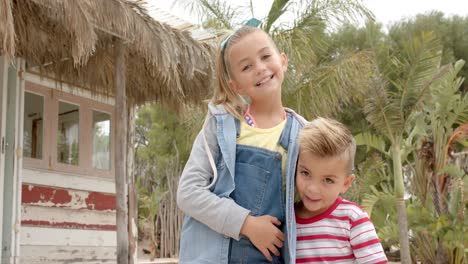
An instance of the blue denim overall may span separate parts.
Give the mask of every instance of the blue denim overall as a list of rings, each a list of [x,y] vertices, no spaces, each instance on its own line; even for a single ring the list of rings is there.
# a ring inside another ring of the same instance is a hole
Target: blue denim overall
[[[282,224],[278,229],[283,230],[283,223],[285,223],[285,196],[283,190],[282,163],[282,156],[280,153],[261,148],[237,144],[236,147],[235,179],[234,179],[236,187],[230,196],[239,205],[251,211],[251,215],[256,216],[268,215],[275,216]],[[269,262],[259,250],[245,237],[241,237],[240,241],[230,238],[229,264],[237,264],[284,263],[283,257],[271,254],[273,258],[273,262]],[[287,150],[292,117],[288,115],[286,123],[279,140],[278,144]],[[240,126],[238,120],[236,120],[237,137],[240,133]]]

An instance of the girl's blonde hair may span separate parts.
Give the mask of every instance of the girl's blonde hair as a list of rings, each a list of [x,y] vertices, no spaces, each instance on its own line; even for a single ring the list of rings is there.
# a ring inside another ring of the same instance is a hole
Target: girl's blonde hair
[[[307,151],[307,152],[320,157],[331,157],[338,156],[349,161],[349,173],[351,174],[354,169],[354,161],[356,149],[356,143],[349,129],[341,123],[335,120],[327,118],[318,117],[303,127],[299,135],[299,141],[300,151]]]
[[[229,83],[231,72],[229,60],[229,52],[233,45],[237,43],[243,38],[248,35],[255,32],[261,32],[267,35],[276,49],[278,49],[269,35],[260,28],[249,26],[244,26],[233,33],[224,40],[225,44],[220,46],[217,53],[216,66],[216,77],[217,81],[215,85],[214,93],[211,102],[215,104],[222,104],[228,112],[240,120],[244,113],[247,104],[244,98],[233,90],[230,86]]]

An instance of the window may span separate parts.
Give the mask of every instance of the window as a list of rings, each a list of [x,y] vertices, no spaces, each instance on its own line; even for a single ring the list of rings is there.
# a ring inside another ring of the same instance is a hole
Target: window
[[[64,102],[59,101],[58,114],[58,126],[57,149],[57,161],[61,163],[73,165],[79,165],[79,108],[77,105],[71,104]]]
[[[109,114],[97,111],[93,111],[93,149],[92,162],[93,168],[104,170],[109,170],[111,166],[110,159],[110,122],[110,116]]]
[[[24,146],[23,151],[23,156],[36,159],[42,159],[43,139],[43,127],[44,105],[44,100],[43,96],[28,92],[25,92],[24,99],[24,103],[25,107],[24,112],[24,123],[23,142]]]
[[[112,161],[114,157],[113,150],[113,142],[112,121],[114,106],[94,100],[88,95],[79,96],[26,81],[24,97],[24,136],[23,145],[24,167],[92,176],[113,177],[114,170]]]

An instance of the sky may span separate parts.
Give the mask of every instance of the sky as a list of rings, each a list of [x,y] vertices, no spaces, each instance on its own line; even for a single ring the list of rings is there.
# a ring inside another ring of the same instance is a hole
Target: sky
[[[380,22],[385,26],[392,22],[395,22],[403,18],[408,18],[421,13],[426,13],[433,10],[441,11],[446,15],[459,15],[464,17],[468,16],[468,0],[362,0],[369,10],[373,12],[377,21]],[[198,18],[190,14],[189,12],[179,5],[173,5],[174,0],[146,0],[152,5],[162,9],[185,20],[194,24],[199,24]],[[271,6],[272,0],[254,0],[254,11],[256,17],[264,17]],[[237,3],[243,2],[246,3],[250,1],[244,0],[228,0],[228,2]]]

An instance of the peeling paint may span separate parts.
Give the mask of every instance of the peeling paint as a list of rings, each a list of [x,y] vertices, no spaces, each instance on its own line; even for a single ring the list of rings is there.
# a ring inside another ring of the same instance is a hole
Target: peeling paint
[[[23,184],[22,189],[22,203],[27,204],[38,205],[46,207],[57,207],[75,209],[105,210],[112,211],[116,211],[116,202],[115,195],[111,194],[64,189],[42,186],[35,186],[28,184]]]
[[[23,183],[22,190],[22,203],[46,203],[50,202],[54,204],[66,204],[71,201],[71,197],[68,191],[64,189],[57,189],[46,187],[38,186],[24,185]]]
[[[115,210],[116,208],[116,200],[114,195],[105,194],[93,192],[91,192],[85,200],[88,207],[88,209],[101,210]]]
[[[34,226],[63,228],[76,229],[100,230],[115,231],[116,229],[116,225],[110,225],[88,224],[82,224],[74,222],[57,222],[38,220],[22,220],[21,223],[23,225]]]

